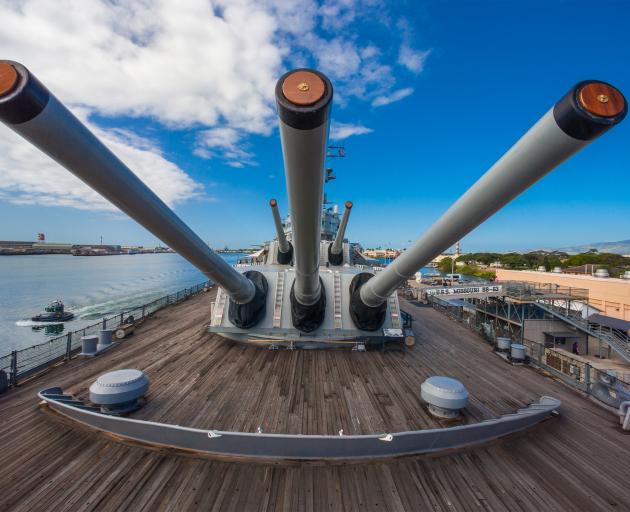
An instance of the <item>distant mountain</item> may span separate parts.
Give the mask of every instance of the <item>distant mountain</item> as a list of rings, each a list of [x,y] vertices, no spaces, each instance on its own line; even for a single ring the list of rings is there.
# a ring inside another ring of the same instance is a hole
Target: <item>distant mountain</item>
[[[611,253],[626,255],[630,255],[630,240],[621,240],[623,241],[594,243],[576,246],[562,248],[556,250],[574,254],[587,252],[592,249],[596,249],[598,252]]]

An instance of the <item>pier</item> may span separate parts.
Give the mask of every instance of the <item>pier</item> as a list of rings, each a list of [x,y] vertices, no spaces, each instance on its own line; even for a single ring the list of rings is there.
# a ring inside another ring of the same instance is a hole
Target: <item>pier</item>
[[[20,241],[0,241],[0,256],[21,255],[44,255],[71,254],[77,256],[96,256],[117,255],[140,254],[173,253],[171,249],[159,246],[154,247],[134,246],[126,246],[106,244],[81,244],[59,243]]]

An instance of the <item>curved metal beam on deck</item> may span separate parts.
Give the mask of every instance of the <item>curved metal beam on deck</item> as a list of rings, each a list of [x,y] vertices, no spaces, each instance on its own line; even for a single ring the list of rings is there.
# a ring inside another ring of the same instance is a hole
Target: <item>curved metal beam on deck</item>
[[[143,443],[161,448],[166,447],[216,456],[268,460],[313,460],[328,461],[365,460],[433,453],[478,445],[529,428],[549,417],[560,409],[561,400],[544,395],[538,402],[507,415],[473,424],[456,426],[448,428],[364,435],[299,435],[235,432],[198,429],[107,415],[73,406],[46,395],[47,389],[37,394],[52,409],[68,418],[95,429],[112,434],[123,439]],[[51,388],[50,394],[59,394],[60,388]]]

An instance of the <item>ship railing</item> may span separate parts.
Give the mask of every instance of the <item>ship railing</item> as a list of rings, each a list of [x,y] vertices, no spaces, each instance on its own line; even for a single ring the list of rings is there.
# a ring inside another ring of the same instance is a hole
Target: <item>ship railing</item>
[[[526,338],[522,340],[526,348],[526,353],[531,364],[538,366],[554,375],[569,384],[602,400],[602,388],[607,390],[606,394],[610,394],[612,398],[616,398],[620,393],[630,398],[630,371],[623,371],[617,364],[615,368],[608,369],[594,366],[585,359],[556,349],[539,342]]]
[[[594,367],[586,358],[566,352],[533,340],[524,337],[517,341],[525,345],[526,361],[531,366],[546,371],[571,386],[592,396],[604,404],[616,408],[620,405],[617,402],[630,399],[630,371],[621,370],[619,365],[611,364],[614,368],[604,368],[601,363]],[[504,332],[500,329],[496,329],[492,323],[484,323],[478,315],[473,316],[465,314],[463,307],[436,297],[432,297],[429,303],[435,309],[475,331],[485,340],[492,345],[496,347],[496,339],[500,336],[512,337],[509,332]],[[603,362],[610,354],[599,354]]]
[[[582,317],[581,312],[572,310],[564,306],[559,306],[552,301],[537,301],[538,305],[549,312],[571,324],[592,336],[605,342],[627,361],[630,362],[630,336],[626,333],[598,323],[592,322]]]
[[[435,309],[443,313],[449,317],[455,320],[459,321],[463,320],[463,307],[456,303],[441,298],[435,295],[430,295],[432,296],[427,296],[427,302]]]
[[[547,299],[588,302],[589,293],[588,289],[584,288],[564,286],[552,283],[538,283],[523,281],[496,281],[496,283],[502,285],[507,296],[511,298],[525,301]]]
[[[234,269],[235,268],[242,268],[256,266],[264,266],[266,263],[262,261],[249,261],[239,260],[237,263],[233,264]]]
[[[0,393],[10,387],[16,386],[20,382],[49,368],[56,364],[69,360],[81,352],[82,344],[81,337],[88,335],[96,334],[103,329],[114,329],[130,321],[133,316],[133,323],[139,323],[160,309],[169,305],[179,303],[211,286],[211,282],[204,282],[134,307],[104,318],[95,323],[35,345],[0,356]]]

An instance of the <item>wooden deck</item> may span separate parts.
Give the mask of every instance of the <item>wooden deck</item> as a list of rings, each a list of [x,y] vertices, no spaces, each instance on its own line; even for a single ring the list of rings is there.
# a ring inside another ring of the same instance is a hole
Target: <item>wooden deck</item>
[[[209,320],[209,295],[203,295],[159,312],[119,347],[94,359],[76,359],[0,397],[0,510],[301,510],[621,510],[630,508],[630,435],[622,433],[615,417],[576,392],[528,367],[512,367],[492,354],[489,346],[474,334],[431,309],[405,306],[416,318],[417,347],[406,353],[331,351],[273,351],[231,343],[205,332],[204,324]],[[510,412],[546,394],[563,400],[562,415],[528,432],[471,450],[440,456],[406,458],[388,462],[330,466],[305,464],[275,465],[216,461],[132,446],[73,425],[37,405],[36,391],[54,384],[85,398],[89,384],[102,372],[127,367],[142,368],[152,380],[147,404],[134,417],[189,426],[229,430],[324,434],[396,431],[441,426],[428,415],[418,396],[423,379],[434,374],[450,375],[464,382],[472,396],[464,421],[472,422]]]

